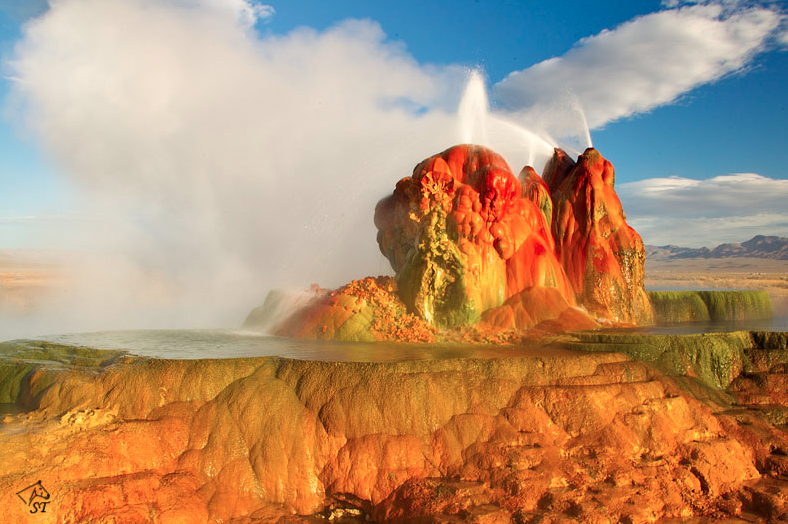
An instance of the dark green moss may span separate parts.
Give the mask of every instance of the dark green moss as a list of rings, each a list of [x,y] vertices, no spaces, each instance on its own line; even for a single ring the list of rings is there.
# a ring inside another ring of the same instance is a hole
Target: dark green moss
[[[788,332],[771,332],[757,331],[752,333],[752,338],[756,348],[767,350],[788,350]]]
[[[664,323],[673,323],[695,321],[706,321],[710,320],[708,308],[706,304],[697,292],[691,291],[650,291],[648,295],[654,310],[657,322]]]
[[[577,341],[568,345],[572,349],[588,351],[612,351],[624,353],[635,359],[652,364],[666,374],[674,376],[695,376],[708,385],[718,388],[726,388],[749,363],[745,350],[754,346],[750,332],[740,331],[729,333],[718,333],[687,335],[660,335],[635,333],[591,332],[575,334]]]
[[[751,337],[753,342],[752,347],[745,350],[750,366],[746,371],[759,372],[767,372],[772,371],[780,373],[784,373],[788,368],[788,332],[752,332]]]
[[[699,294],[707,305],[711,320],[745,320],[770,318],[774,315],[770,299],[766,291],[700,291]]]
[[[22,384],[26,381],[26,377],[38,367],[36,364],[30,363],[20,362],[14,365],[9,365],[4,362],[0,362],[0,403],[15,403],[18,399]]]

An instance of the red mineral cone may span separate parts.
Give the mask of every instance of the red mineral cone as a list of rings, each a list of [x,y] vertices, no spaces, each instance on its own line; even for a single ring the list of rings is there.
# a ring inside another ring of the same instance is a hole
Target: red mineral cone
[[[593,315],[621,323],[648,324],[653,322],[653,312],[644,288],[645,249],[639,234],[626,223],[626,218],[614,188],[615,175],[613,165],[593,148],[589,148],[580,156],[576,165],[566,176],[561,175],[560,165],[562,152],[558,151],[547,167],[553,175],[548,178],[554,184],[561,182],[555,187],[551,187],[554,201],[553,222],[552,226],[557,252],[579,302]]]

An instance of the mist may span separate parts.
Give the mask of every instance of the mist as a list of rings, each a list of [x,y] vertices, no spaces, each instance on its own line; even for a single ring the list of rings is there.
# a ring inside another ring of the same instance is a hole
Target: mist
[[[388,261],[379,253],[373,221],[374,206],[421,160],[462,140],[456,113],[469,71],[460,67],[419,65],[398,42],[389,41],[377,23],[351,19],[321,33],[304,27],[284,36],[258,36],[252,25],[271,11],[250,11],[246,2],[220,2],[60,0],[41,16],[29,22],[9,64],[14,83],[12,110],[74,187],[82,219],[68,225],[67,287],[55,292],[35,320],[15,323],[13,336],[48,332],[149,327],[206,327],[239,325],[250,308],[261,303],[271,288],[305,289],[312,283],[334,288],[357,277],[391,273]],[[57,240],[41,238],[43,246]]]

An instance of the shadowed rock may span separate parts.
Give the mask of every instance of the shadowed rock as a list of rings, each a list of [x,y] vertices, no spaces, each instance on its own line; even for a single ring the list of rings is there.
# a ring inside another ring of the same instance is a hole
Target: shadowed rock
[[[542,177],[551,194],[556,192],[575,167],[576,163],[570,158],[566,152],[556,147],[553,155],[544,168]]]
[[[552,201],[550,191],[545,181],[541,178],[531,166],[525,166],[521,171],[518,178],[522,186],[522,195],[536,204],[545,218],[548,228],[551,226],[553,209]]]

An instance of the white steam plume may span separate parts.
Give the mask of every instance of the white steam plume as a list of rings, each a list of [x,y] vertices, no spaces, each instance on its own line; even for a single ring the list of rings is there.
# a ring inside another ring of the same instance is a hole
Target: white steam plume
[[[59,0],[42,16],[28,24],[10,65],[21,113],[56,161],[85,191],[86,212],[94,218],[82,232],[80,249],[90,248],[95,264],[83,265],[91,282],[81,315],[85,330],[132,311],[148,311],[142,318],[119,318],[117,325],[237,323],[249,307],[261,301],[268,287],[307,287],[311,281],[332,287],[366,274],[390,271],[378,250],[372,220],[375,201],[392,191],[395,183],[421,159],[452,144],[458,133],[444,108],[458,100],[464,71],[420,66],[396,43],[387,42],[378,24],[367,21],[347,21],[322,33],[302,28],[286,36],[259,38],[250,29],[253,16],[264,14],[245,1]],[[98,303],[93,324],[86,305]]]

